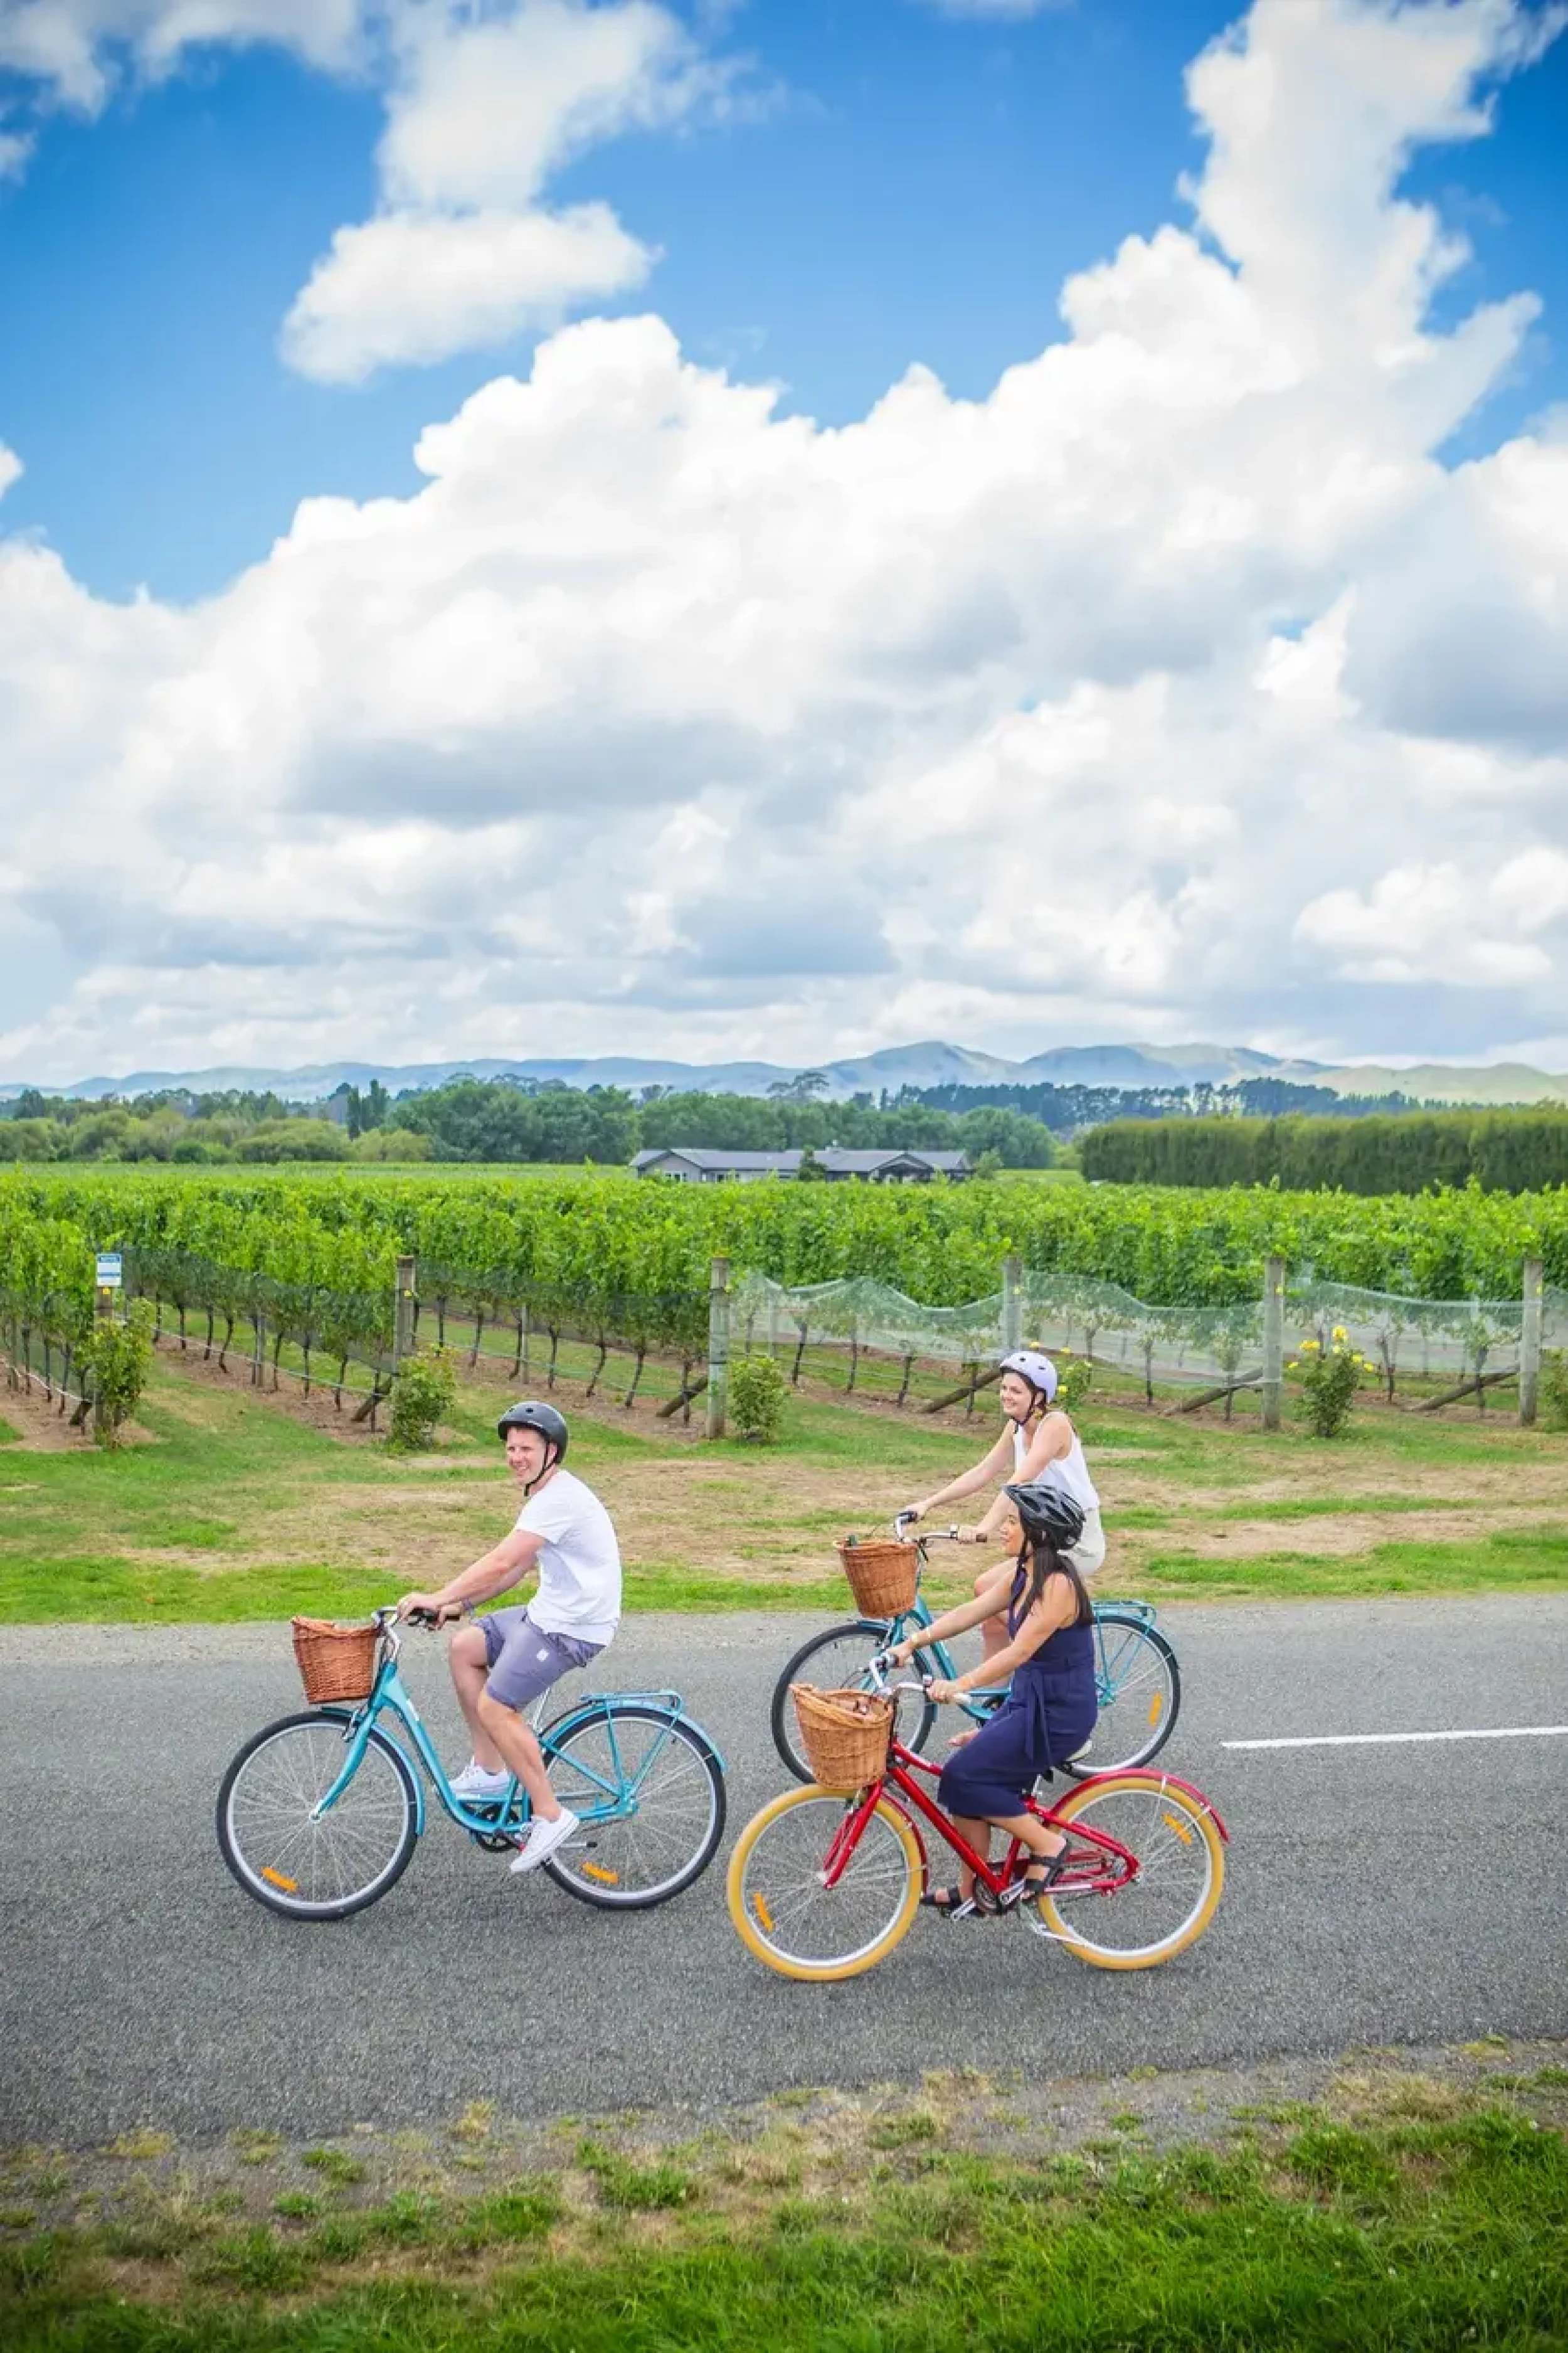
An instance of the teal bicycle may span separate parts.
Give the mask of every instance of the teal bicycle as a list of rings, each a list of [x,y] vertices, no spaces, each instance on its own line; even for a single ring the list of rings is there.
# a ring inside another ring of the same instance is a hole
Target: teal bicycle
[[[1163,1748],[1174,1727],[1181,1703],[1181,1672],[1173,1646],[1153,1625],[1154,1607],[1144,1602],[1119,1600],[1094,1606],[1098,1721],[1089,1748],[1062,1769],[1079,1776],[1125,1771],[1145,1765]],[[921,1595],[929,1543],[958,1541],[956,1527],[913,1537],[919,1556],[913,1605],[889,1619],[861,1616],[815,1635],[786,1662],[774,1687],[770,1715],[773,1743],[783,1763],[804,1784],[815,1778],[801,1745],[790,1685],[800,1681],[825,1689],[879,1689],[869,1665],[874,1655],[931,1625],[933,1614]],[[959,1671],[946,1645],[939,1641],[918,1650],[912,1665],[922,1677],[951,1681]],[[900,1736],[909,1749],[922,1754],[938,1718],[937,1705],[925,1699]],[[959,1705],[976,1723],[985,1723],[1006,1696],[1006,1685],[975,1688]],[[906,1514],[894,1521],[895,1541],[909,1541]]]
[[[247,1894],[273,1912],[299,1921],[339,1921],[381,1899],[402,1877],[426,1824],[425,1775],[442,1810],[485,1851],[513,1852],[530,1820],[529,1799],[515,1779],[502,1799],[468,1805],[457,1797],[397,1666],[403,1638],[395,1608],[375,1611],[376,1653],[369,1695],[354,1705],[321,1705],[268,1725],[243,1746],[224,1776],[216,1803],[216,1837],[225,1862]],[[535,1731],[559,1800],[580,1817],[580,1829],[541,1866],[555,1883],[584,1902],[613,1910],[647,1909],[676,1895],[700,1876],[719,1846],[726,1814],[725,1767],[718,1748],[672,1691],[588,1695]]]

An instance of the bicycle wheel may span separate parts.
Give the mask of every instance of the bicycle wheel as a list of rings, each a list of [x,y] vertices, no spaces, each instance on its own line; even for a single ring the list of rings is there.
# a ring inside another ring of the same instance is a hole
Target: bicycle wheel
[[[726,1815],[725,1777],[715,1753],[698,1729],[655,1704],[619,1704],[562,1717],[559,1736],[548,1725],[542,1735],[552,1787],[561,1803],[584,1818],[581,1828],[542,1866],[559,1886],[589,1904],[617,1909],[649,1908],[675,1895],[700,1876],[720,1843]]]
[[[1171,1643],[1134,1611],[1120,1611],[1111,1604],[1095,1609],[1094,1644],[1099,1715],[1089,1747],[1068,1770],[1084,1776],[1129,1771],[1146,1764],[1163,1747],[1175,1725],[1181,1703],[1180,1666]]]
[[[887,1956],[907,1932],[918,1905],[923,1873],[919,1842],[905,1815],[885,1799],[879,1800],[843,1873],[832,1888],[824,1884],[826,1864],[853,1810],[843,1797],[814,1787],[786,1792],[763,1810],[744,1829],[731,1859],[726,1894],[733,1926],[750,1950],[771,1968],[790,1978],[826,1982],[858,1975]]]
[[[1122,1970],[1148,1968],[1173,1957],[1203,1934],[1219,1901],[1225,1877],[1224,1845],[1210,1810],[1158,1775],[1138,1773],[1084,1783],[1055,1809],[1054,1819],[1069,1839],[1068,1883],[1018,1908],[1031,1928],[1059,1939],[1078,1957],[1097,1967]],[[1130,1876],[1119,1857],[1086,1832],[1113,1841],[1135,1859],[1137,1868]]]
[[[396,1882],[413,1855],[417,1836],[417,1795],[410,1767],[395,1745],[373,1727],[360,1767],[329,1812],[317,1816],[314,1810],[342,1771],[349,1710],[315,1710],[279,1720],[256,1733],[226,1769],[216,1801],[216,1836],[225,1862],[245,1891],[267,1908],[293,1919],[321,1921],[339,1920],[375,1902]]]
[[[785,1767],[799,1782],[811,1784],[814,1776],[802,1746],[790,1686],[793,1682],[808,1682],[823,1689],[871,1688],[867,1664],[876,1651],[886,1644],[890,1631],[888,1623],[863,1620],[839,1624],[812,1637],[789,1659],[775,1685],[771,1704],[771,1727],[775,1749]],[[922,1752],[935,1722],[937,1710],[931,1703],[910,1704],[900,1727],[900,1737],[912,1751]]]

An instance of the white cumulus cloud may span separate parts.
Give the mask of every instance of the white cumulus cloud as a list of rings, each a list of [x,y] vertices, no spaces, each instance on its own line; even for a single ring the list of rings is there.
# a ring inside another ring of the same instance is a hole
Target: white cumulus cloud
[[[595,204],[561,212],[487,210],[461,214],[398,210],[336,233],[330,253],[296,301],[284,329],[284,353],[298,371],[322,382],[358,382],[384,364],[433,363],[464,348],[502,343],[526,326],[554,322],[569,307],[593,298],[618,295],[642,281],[653,256],[624,229],[608,207]]]
[[[651,0],[511,0],[496,14],[471,15],[444,0],[405,0],[395,20],[396,68],[378,161],[383,204],[371,222],[340,230],[285,322],[282,350],[297,370],[325,381],[356,380],[386,364],[427,364],[466,348],[497,346],[529,326],[638,284],[655,258],[601,203],[554,212],[541,201],[547,176],[584,147],[628,130],[668,124],[723,96],[724,72],[702,57],[677,18]]]
[[[1447,263],[1441,223],[1399,193],[1403,163],[1424,140],[1485,134],[1485,89],[1524,60],[1540,17],[1490,0],[1258,0],[1239,30],[1195,65],[1188,87],[1210,158],[1184,215],[1068,281],[1062,340],[1008,369],[984,400],[959,400],[916,365],[860,420],[830,431],[688,355],[657,317],[579,322],[542,343],[526,381],[502,375],[420,437],[416,495],[305,502],[284,538],[225,594],[190,610],[94,599],[35,541],[0,538],[0,971],[15,1016],[0,1036],[0,1073],[69,1079],[89,1069],[604,1050],[811,1058],[934,1034],[1018,1052],[1070,1038],[1221,1036],[1314,1053],[1475,1054],[1560,1036],[1568,979],[1568,444],[1550,425],[1457,469],[1436,453],[1516,358],[1534,310],[1527,292],[1439,325],[1427,306]],[[602,84],[575,132],[559,109],[507,185],[504,152],[475,139],[473,180],[456,195],[434,135],[397,185],[433,220],[528,214],[562,142],[599,133]]]
[[[336,69],[352,58],[360,26],[362,0],[0,0],[0,67],[38,86],[55,102],[90,113],[100,110],[124,64],[151,76],[169,70],[187,49],[206,46],[267,43],[291,48],[315,65]]]

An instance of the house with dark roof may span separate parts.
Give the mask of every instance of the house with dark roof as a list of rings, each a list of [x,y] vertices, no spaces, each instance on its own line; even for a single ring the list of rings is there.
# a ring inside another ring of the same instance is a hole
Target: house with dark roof
[[[798,1149],[773,1151],[731,1151],[692,1146],[647,1147],[631,1163],[635,1175],[666,1176],[687,1182],[747,1182],[768,1177],[796,1178],[804,1154]],[[857,1179],[872,1182],[928,1182],[937,1176],[961,1180],[973,1173],[963,1152],[916,1150],[907,1148],[848,1149],[825,1147],[814,1155],[818,1169],[829,1180]]]

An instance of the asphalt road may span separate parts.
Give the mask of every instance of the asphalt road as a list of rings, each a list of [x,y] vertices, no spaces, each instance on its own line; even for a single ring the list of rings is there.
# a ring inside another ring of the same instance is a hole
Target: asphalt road
[[[1226,1895],[1206,1937],[1165,1968],[1121,1976],[1088,1968],[1011,1923],[947,1925],[924,1915],[883,1968],[848,1984],[815,1989],[773,1978],[739,1946],[723,1907],[722,1857],[688,1894],[647,1916],[597,1915],[538,1877],[519,1883],[437,1816],[405,1879],[382,1904],[343,1925],[301,1927],[263,1913],[228,1878],[213,1841],[212,1801],[225,1763],[250,1729],[300,1704],[284,1630],[0,1630],[0,2140],[89,2145],[142,2123],[200,2139],[254,2126],[300,2135],[439,2119],[480,2096],[527,2116],[746,2099],[793,2084],[909,2079],[930,2066],[1026,2067],[1052,2077],[1397,2043],[1568,2033],[1568,1738],[1239,1752],[1221,1744],[1245,1737],[1541,1725],[1568,1722],[1568,1597],[1186,1609],[1164,1613],[1183,1662],[1186,1696],[1167,1761],[1217,1803],[1233,1836]],[[807,1620],[762,1616],[630,1620],[613,1653],[616,1683],[679,1686],[730,1763],[731,1835],[784,1782],[766,1732],[766,1694]],[[458,1746],[435,1643],[411,1645],[409,1679],[451,1754]]]

